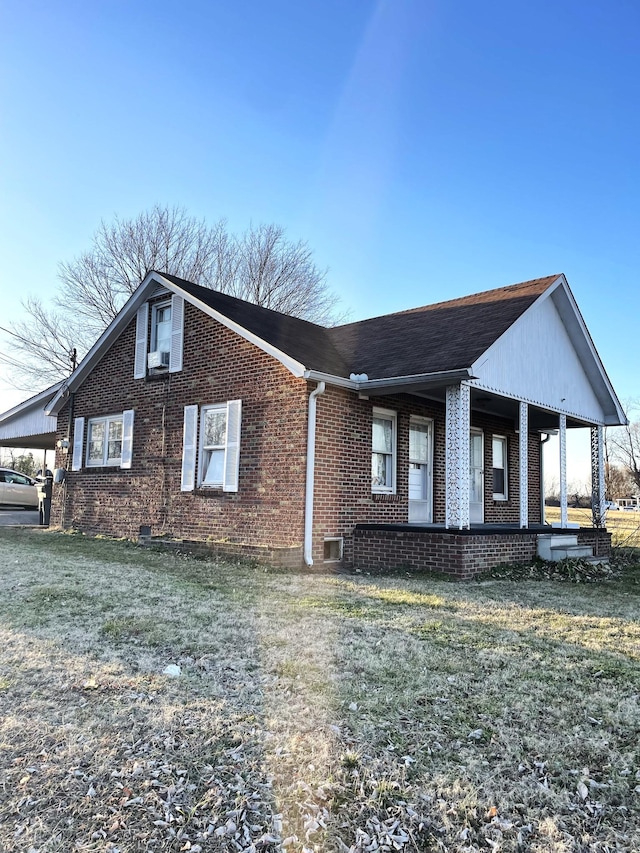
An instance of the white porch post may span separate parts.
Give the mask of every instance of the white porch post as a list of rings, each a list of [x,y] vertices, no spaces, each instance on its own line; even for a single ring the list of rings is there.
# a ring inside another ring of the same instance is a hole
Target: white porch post
[[[591,462],[592,484],[592,512],[593,526],[598,528],[606,526],[604,459],[604,426],[591,426]]]
[[[559,414],[559,440],[560,462],[560,519],[562,528],[566,528],[568,523],[567,500],[566,458],[566,414]]]
[[[446,527],[470,528],[470,489],[469,478],[470,456],[470,386],[465,383],[446,387],[446,433],[445,437],[446,447],[446,514],[445,519]]]
[[[521,401],[519,404],[519,477],[520,499],[520,528],[528,528],[529,491],[528,462],[528,403]]]

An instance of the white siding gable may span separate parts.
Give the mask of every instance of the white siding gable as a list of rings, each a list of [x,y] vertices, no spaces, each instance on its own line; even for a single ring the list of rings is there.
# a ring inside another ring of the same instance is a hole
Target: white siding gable
[[[596,423],[604,423],[604,414],[593,386],[578,355],[551,295],[539,300],[484,353],[473,366],[473,375],[479,377],[471,385]]]

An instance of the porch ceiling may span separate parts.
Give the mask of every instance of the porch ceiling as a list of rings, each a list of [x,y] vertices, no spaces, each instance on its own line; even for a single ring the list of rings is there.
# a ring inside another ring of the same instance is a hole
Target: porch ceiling
[[[519,401],[506,397],[471,387],[471,407],[472,413],[480,413],[506,419],[511,420],[517,429],[519,424]],[[408,393],[426,400],[438,402],[445,405],[446,386],[419,389],[415,386],[399,386],[381,388],[374,391],[367,389],[368,396],[391,395],[402,393]],[[529,409],[529,429],[533,432],[540,431],[555,430],[559,429],[559,414],[530,404]],[[567,416],[567,428],[584,428],[590,425],[586,422]]]
[[[53,433],[41,434],[30,436],[24,436],[12,438],[0,438],[0,447],[5,447],[36,450],[55,450],[56,434],[54,431]]]

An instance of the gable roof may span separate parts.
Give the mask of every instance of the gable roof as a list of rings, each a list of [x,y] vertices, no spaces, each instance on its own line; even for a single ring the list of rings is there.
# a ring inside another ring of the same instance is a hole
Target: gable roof
[[[49,449],[54,447],[56,435],[57,418],[48,415],[46,411],[50,402],[64,383],[58,382],[8,410],[0,415],[0,446],[44,449]]]
[[[346,378],[352,373],[368,375],[369,379],[444,372],[469,368],[480,354],[493,344],[538,297],[558,279],[556,275],[361,321],[328,328],[265,308],[184,280],[172,275],[162,274],[163,278],[173,283],[199,301],[293,358],[308,369]]]
[[[328,328],[238,299],[168,274],[151,271],[70,378],[57,393],[49,408],[49,414],[59,411],[67,394],[79,386],[112,343],[134,317],[139,306],[161,287],[178,295],[278,360],[296,376],[319,380],[370,393],[397,393],[439,388],[464,380],[472,380],[480,358],[527,316],[534,307],[558,290],[565,293],[563,322],[571,338],[574,349],[587,364],[586,374],[603,404],[603,423],[626,423],[625,416],[570,292],[564,275],[555,275],[340,326]],[[547,407],[557,411],[554,404]]]
[[[467,368],[513,324],[559,276],[555,275],[447,301],[395,313],[337,327],[328,331],[334,343],[354,372],[367,374],[369,379],[441,372]]]
[[[259,306],[214,290],[186,281],[175,276],[163,273],[162,278],[174,284],[197,300],[280,351],[289,355],[302,365],[340,376],[349,376],[349,366],[332,341],[330,335],[331,330],[308,321]]]

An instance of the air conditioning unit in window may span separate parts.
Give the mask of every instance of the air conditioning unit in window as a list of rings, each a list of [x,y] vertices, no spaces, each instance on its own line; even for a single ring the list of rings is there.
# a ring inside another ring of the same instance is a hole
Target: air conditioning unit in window
[[[169,352],[156,351],[152,352],[148,352],[147,361],[148,368],[160,368],[169,366]]]

